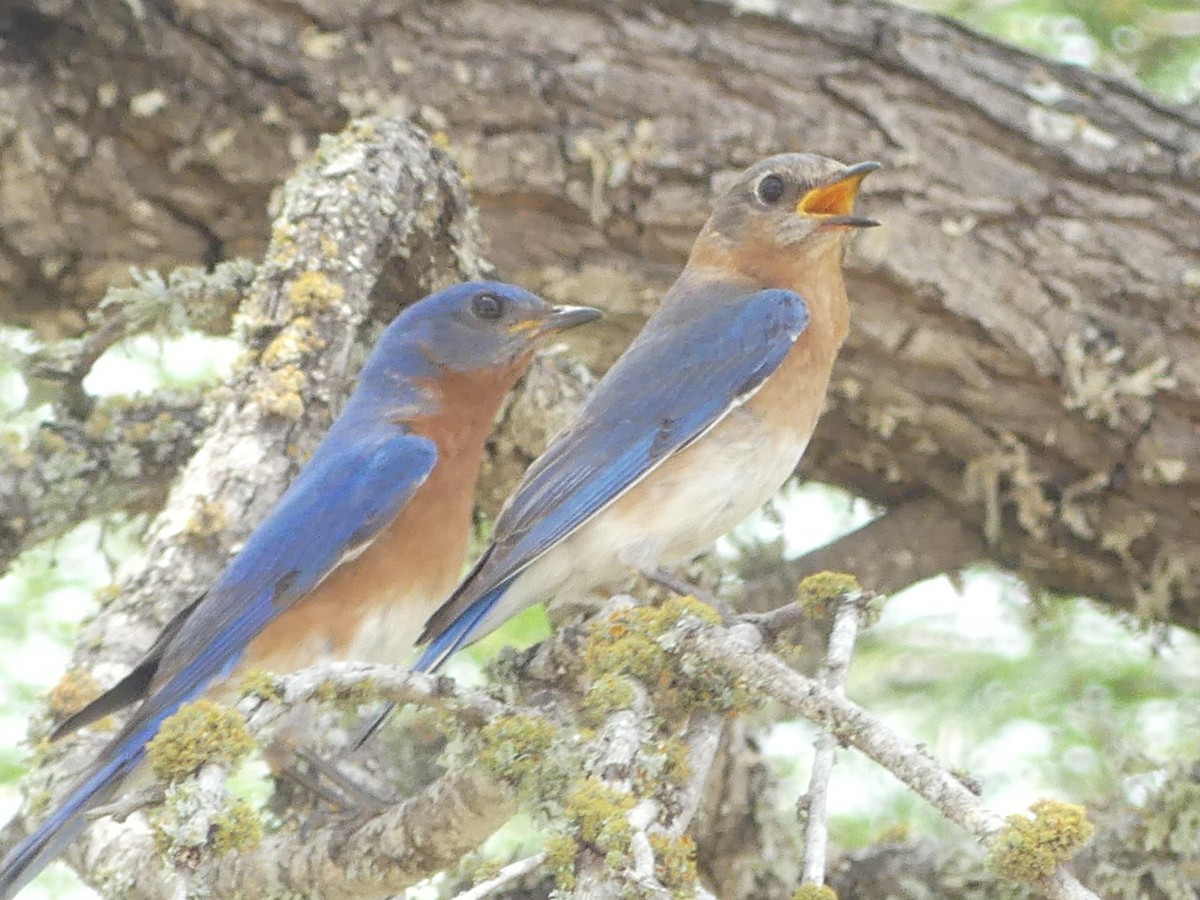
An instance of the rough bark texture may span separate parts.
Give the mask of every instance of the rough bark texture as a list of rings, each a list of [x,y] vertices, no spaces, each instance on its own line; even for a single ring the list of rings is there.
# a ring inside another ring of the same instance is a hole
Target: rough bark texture
[[[1192,626],[1200,623],[1200,551],[1188,536],[1200,502],[1200,178],[1200,114],[1162,106],[1135,89],[1021,54],[944,22],[891,6],[815,0],[760,4],[742,16],[723,3],[642,0],[600,4],[495,2],[158,2],[15,0],[0,11],[0,97],[7,112],[0,147],[0,287],[5,317],[66,329],[129,264],[165,266],[256,253],[268,235],[260,211],[283,171],[351,113],[382,109],[412,116],[442,138],[466,168],[502,273],[561,297],[602,304],[614,314],[594,340],[592,359],[611,360],[677,269],[724,175],[764,154],[803,146],[847,159],[880,158],[888,168],[869,182],[862,206],[888,224],[859,240],[849,260],[855,323],[804,471],[886,504],[931,494],[986,543],[986,555],[1052,589],[1090,594],[1118,607]]]

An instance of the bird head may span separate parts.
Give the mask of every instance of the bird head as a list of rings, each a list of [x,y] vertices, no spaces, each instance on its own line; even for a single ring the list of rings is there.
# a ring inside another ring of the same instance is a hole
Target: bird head
[[[791,256],[842,244],[846,234],[853,230],[879,225],[877,221],[853,214],[855,201],[862,179],[882,166],[875,162],[863,162],[848,166],[829,158],[809,153],[788,153],[770,157],[745,170],[718,200],[698,244],[713,243],[726,249],[747,246],[770,252],[782,250]]]
[[[601,311],[590,307],[553,305],[539,296],[514,285],[489,280],[459,284],[426,298],[408,308],[388,329],[399,340],[416,347],[426,362],[441,369],[459,372],[511,367],[532,353],[541,342],[565,330],[600,318]],[[390,335],[385,335],[382,346]]]

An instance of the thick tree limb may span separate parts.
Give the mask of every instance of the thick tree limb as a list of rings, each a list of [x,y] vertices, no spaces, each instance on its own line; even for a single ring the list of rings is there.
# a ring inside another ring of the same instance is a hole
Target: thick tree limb
[[[849,260],[855,322],[804,471],[886,505],[933,494],[1004,565],[1053,590],[1091,595],[1120,608],[1194,627],[1200,622],[1200,551],[1189,535],[1200,501],[1200,292],[1199,120],[1194,110],[1168,108],[1132,87],[1020,53],[941,20],[884,4],[788,0],[738,14],[726,3],[634,0],[591,6],[480,1],[323,4],[303,16],[278,5],[16,1],[0,12],[0,27],[13,36],[0,55],[0,95],[14,115],[0,150],[7,178],[0,186],[0,292],[13,316],[44,310],[60,324],[132,263],[159,267],[256,251],[267,236],[256,212],[297,153],[362,109],[396,109],[443,133],[468,170],[502,272],[557,296],[599,302],[615,315],[591,337],[594,358],[611,359],[678,267],[724,175],[766,153],[803,146],[849,159],[880,157],[889,167],[870,182],[863,204],[888,225],[859,241]]]
[[[861,528],[792,560],[783,560],[767,553],[751,553],[747,559],[739,561],[739,568],[748,580],[743,609],[775,610],[794,598],[796,584],[806,576],[823,571],[852,572],[864,587],[879,594],[894,594],[920,581],[945,573],[953,573],[987,556],[987,548],[980,534],[966,526],[942,500],[933,495],[902,503]]]

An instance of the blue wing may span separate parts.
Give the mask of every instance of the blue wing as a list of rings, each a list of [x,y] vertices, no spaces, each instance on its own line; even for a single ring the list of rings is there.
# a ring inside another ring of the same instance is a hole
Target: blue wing
[[[432,641],[417,666],[428,670],[475,637],[475,629],[519,572],[634,485],[666,459],[697,438],[756,391],[783,360],[808,323],[808,307],[798,294],[780,289],[723,297],[718,294],[701,308],[689,297],[663,308],[607,374],[576,419],[532,466],[495,523],[494,541],[452,597],[430,619],[422,639]]]
[[[86,811],[100,802],[142,759],[145,746],[168,716],[203,692],[211,681],[233,667],[245,647],[271,620],[318,585],[339,563],[361,551],[401,510],[432,471],[437,458],[436,444],[426,438],[392,429],[382,436],[348,441],[346,429],[334,430],[217,582],[183,619],[172,624],[174,636],[160,643],[136,671],[145,672],[144,688],[151,692],[118,735],[101,752],[95,764],[56,810],[0,863],[0,898],[10,898],[86,826]]]

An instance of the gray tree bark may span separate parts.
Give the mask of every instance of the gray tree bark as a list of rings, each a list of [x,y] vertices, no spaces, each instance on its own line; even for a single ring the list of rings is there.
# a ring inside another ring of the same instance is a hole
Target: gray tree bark
[[[593,338],[589,359],[602,364],[616,354],[676,271],[722,177],[763,154],[806,147],[849,160],[878,156],[889,167],[869,183],[862,206],[887,224],[859,241],[849,260],[855,324],[803,471],[889,506],[931,495],[977,539],[978,552],[1052,590],[1088,594],[1121,609],[1194,627],[1200,620],[1200,550],[1190,536],[1200,501],[1200,178],[1200,114],[1164,106],[1135,88],[1040,60],[925,15],[875,3],[779,2],[744,12],[726,4],[644,0],[601,4],[496,2],[212,3],[16,0],[1,11],[0,97],[9,113],[0,152],[0,292],[7,318],[68,330],[129,263],[165,267],[258,252],[266,241],[265,202],[284,171],[351,113],[381,110],[407,114],[435,133],[465,168],[501,273],[554,295],[606,305],[611,319]]]

